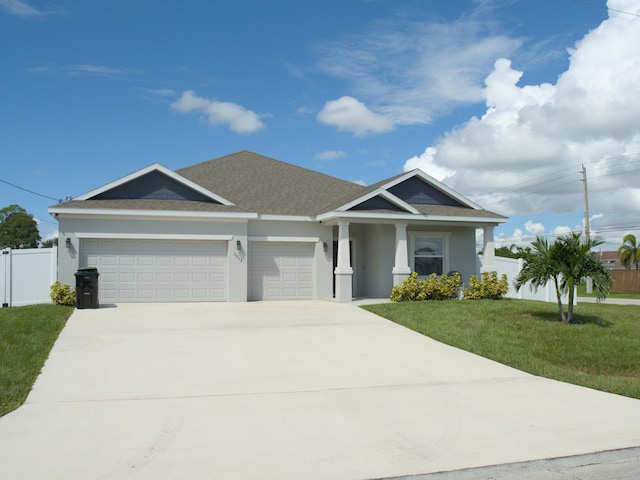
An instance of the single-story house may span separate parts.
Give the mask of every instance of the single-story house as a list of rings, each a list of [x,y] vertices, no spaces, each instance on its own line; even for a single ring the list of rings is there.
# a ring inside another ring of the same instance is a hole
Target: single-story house
[[[460,271],[464,281],[477,272],[476,229],[484,229],[483,270],[491,270],[493,263],[493,228],[508,219],[484,209],[422,171],[409,171],[366,187],[250,152],[243,151],[173,171],[156,163],[68,201],[49,207],[49,212],[59,221],[58,278],[64,284],[75,285],[74,275],[80,267],[97,267],[99,274],[99,296],[100,304],[122,302],[238,301],[289,299],[331,299],[351,301],[353,297],[389,297],[391,289],[415,270],[422,276]]]

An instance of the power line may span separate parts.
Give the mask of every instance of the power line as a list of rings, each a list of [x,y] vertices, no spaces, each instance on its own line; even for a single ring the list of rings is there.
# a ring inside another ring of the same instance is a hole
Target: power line
[[[638,17],[640,17],[640,15],[638,14],[626,11],[610,8],[606,6],[596,4],[588,2],[581,0],[571,0],[575,3],[577,3],[597,8],[604,9],[608,11],[612,11],[614,12],[621,13]]]
[[[1,179],[0,178],[0,182],[1,182],[10,186],[26,192],[31,194],[52,200],[59,202],[61,202],[61,199],[42,194],[23,187],[21,187],[5,180]]]

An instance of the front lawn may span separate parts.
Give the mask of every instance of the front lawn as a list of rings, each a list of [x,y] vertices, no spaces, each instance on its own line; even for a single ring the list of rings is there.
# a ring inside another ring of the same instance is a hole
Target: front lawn
[[[73,307],[67,307],[47,304],[20,307],[0,308],[0,417],[19,407],[25,400],[33,385],[54,343],[69,317],[73,311]]]
[[[557,321],[557,307],[555,303],[510,299],[495,300],[462,300],[416,302],[370,305],[363,308],[444,343],[475,353],[532,374],[640,399],[640,305],[578,304],[574,311],[576,324],[567,325]]]

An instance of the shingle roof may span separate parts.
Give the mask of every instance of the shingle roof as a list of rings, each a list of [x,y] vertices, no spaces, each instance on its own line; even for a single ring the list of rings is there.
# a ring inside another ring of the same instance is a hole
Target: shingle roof
[[[180,175],[231,201],[244,210],[264,214],[292,215],[307,216],[315,214],[336,198],[340,198],[362,191],[363,186],[247,151],[242,151],[175,171]]]
[[[56,205],[51,208],[74,209],[164,211],[250,213],[312,217],[329,212],[358,199],[405,174],[401,174],[366,187],[248,151],[242,151],[177,170],[176,174],[235,204],[225,205],[213,202],[188,200],[130,199],[97,199],[73,200]],[[431,216],[468,217],[483,219],[507,218],[487,210],[439,205],[411,205],[420,212]],[[378,211],[377,213],[400,213],[395,211]]]

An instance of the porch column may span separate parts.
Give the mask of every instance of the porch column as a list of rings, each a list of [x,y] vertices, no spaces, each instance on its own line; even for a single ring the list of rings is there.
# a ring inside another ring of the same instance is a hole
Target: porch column
[[[337,265],[334,272],[336,289],[336,300],[342,302],[348,302],[352,301],[352,282],[353,272],[350,259],[349,236],[349,222],[345,221],[338,221],[338,246]]]
[[[411,271],[408,260],[407,230],[407,224],[396,224],[395,251],[395,262],[392,270],[393,280],[393,285],[398,286],[410,275]]]
[[[483,257],[482,262],[481,273],[496,271],[495,258],[494,231],[494,227],[488,226],[483,229],[484,233],[483,238]]]

